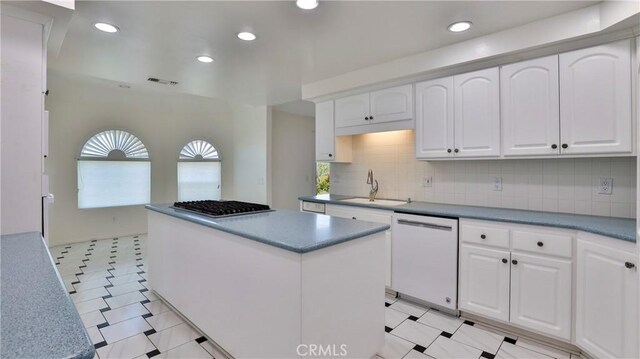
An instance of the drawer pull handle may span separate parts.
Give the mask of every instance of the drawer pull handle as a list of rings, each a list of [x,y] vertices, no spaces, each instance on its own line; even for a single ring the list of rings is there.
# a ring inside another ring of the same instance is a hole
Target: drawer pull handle
[[[402,219],[398,219],[397,222],[400,225],[406,225],[431,229],[448,231],[452,231],[453,228],[450,226],[445,226],[436,224],[421,222]]]
[[[509,261],[505,258],[503,258],[502,261],[502,263],[506,263],[505,264]]]
[[[486,239],[486,235],[485,234],[481,234],[480,238],[482,239]]]
[[[352,217],[353,221],[354,220],[358,219],[356,217]]]
[[[538,241],[537,244],[538,247],[543,247],[543,245],[544,245],[542,241]]]
[[[518,263],[518,261],[514,259],[513,258],[512,263],[513,265],[517,265]]]
[[[629,269],[631,269],[635,267],[635,264],[630,262],[625,262],[625,267]]]

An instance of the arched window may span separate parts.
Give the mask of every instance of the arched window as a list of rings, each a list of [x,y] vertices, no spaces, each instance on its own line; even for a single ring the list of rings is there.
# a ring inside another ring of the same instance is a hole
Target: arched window
[[[78,208],[87,208],[110,207],[146,204],[150,202],[150,161],[148,151],[142,142],[135,136],[125,131],[119,130],[107,130],[98,133],[91,137],[83,146],[77,161],[78,189]]]
[[[178,201],[205,200],[218,200],[221,196],[221,158],[216,148],[209,142],[202,140],[194,140],[185,145],[180,151],[177,170],[178,174]]]

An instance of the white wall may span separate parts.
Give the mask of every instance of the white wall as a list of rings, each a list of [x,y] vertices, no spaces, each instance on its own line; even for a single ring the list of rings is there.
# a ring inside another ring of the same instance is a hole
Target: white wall
[[[30,231],[41,231],[41,210],[42,148],[41,144],[43,105],[43,25],[2,14],[1,24],[1,108],[2,116],[0,125],[1,139],[1,210],[0,225],[2,234],[16,233]]]
[[[237,105],[232,108],[233,122],[233,141],[235,150],[233,154],[234,172],[234,185],[236,189],[233,199],[263,203],[270,203],[269,149],[270,143],[270,108],[266,106],[254,106]]]
[[[272,180],[273,208],[299,210],[299,205],[298,197],[302,195],[315,195],[315,122],[315,118],[277,111],[273,111],[272,118],[273,125],[272,136]]]
[[[365,177],[369,168],[374,170],[375,177],[379,182],[378,198],[394,198],[446,203],[536,210],[631,218],[636,217],[636,159],[630,157],[618,158],[523,160],[427,161],[415,160],[414,136],[412,131],[396,131],[353,136],[353,164],[331,164],[331,194],[365,196],[369,193]],[[600,177],[613,177],[613,195],[597,194],[596,186]],[[493,177],[503,177],[503,188],[501,192],[492,190]],[[426,188],[421,184],[424,176],[433,176],[433,186]]]
[[[151,199],[152,203],[169,203],[177,199],[177,157],[182,146],[193,139],[199,138],[211,140],[222,155],[222,198],[266,202],[268,197],[267,167],[268,123],[268,107],[231,106],[225,102],[194,96],[141,91],[119,88],[117,84],[100,80],[77,77],[49,71],[49,93],[45,104],[50,113],[50,154],[47,166],[51,179],[51,191],[57,198],[50,208],[50,246],[66,243],[146,232],[146,211],[143,206],[90,209],[77,209],[77,185],[76,158],[81,147],[90,136],[103,129],[118,128],[130,131],[141,139],[148,148],[152,162]],[[264,179],[264,184],[258,184],[259,177]]]

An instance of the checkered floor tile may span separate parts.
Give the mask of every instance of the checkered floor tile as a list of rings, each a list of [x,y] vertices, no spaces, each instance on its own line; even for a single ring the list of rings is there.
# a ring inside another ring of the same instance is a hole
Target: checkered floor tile
[[[148,285],[145,263],[147,251],[146,235],[134,236],[92,241],[52,247],[50,250],[65,285],[97,350],[96,357],[101,359],[114,358],[122,359],[137,358],[213,358],[220,359],[225,358],[198,330],[192,327],[155,296]],[[385,346],[378,354],[379,358],[387,359],[406,358],[553,358],[572,359],[570,354],[508,333],[504,333],[387,295],[385,302]]]

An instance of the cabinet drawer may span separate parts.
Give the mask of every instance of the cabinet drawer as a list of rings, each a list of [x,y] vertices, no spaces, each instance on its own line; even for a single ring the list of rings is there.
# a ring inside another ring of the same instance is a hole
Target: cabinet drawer
[[[503,248],[509,248],[509,229],[497,228],[489,226],[485,226],[476,224],[465,224],[461,224],[460,233],[460,239],[462,242],[473,243]]]
[[[537,253],[572,258],[572,237],[568,235],[540,232],[520,230],[512,230],[512,245],[514,250],[519,250]]]

